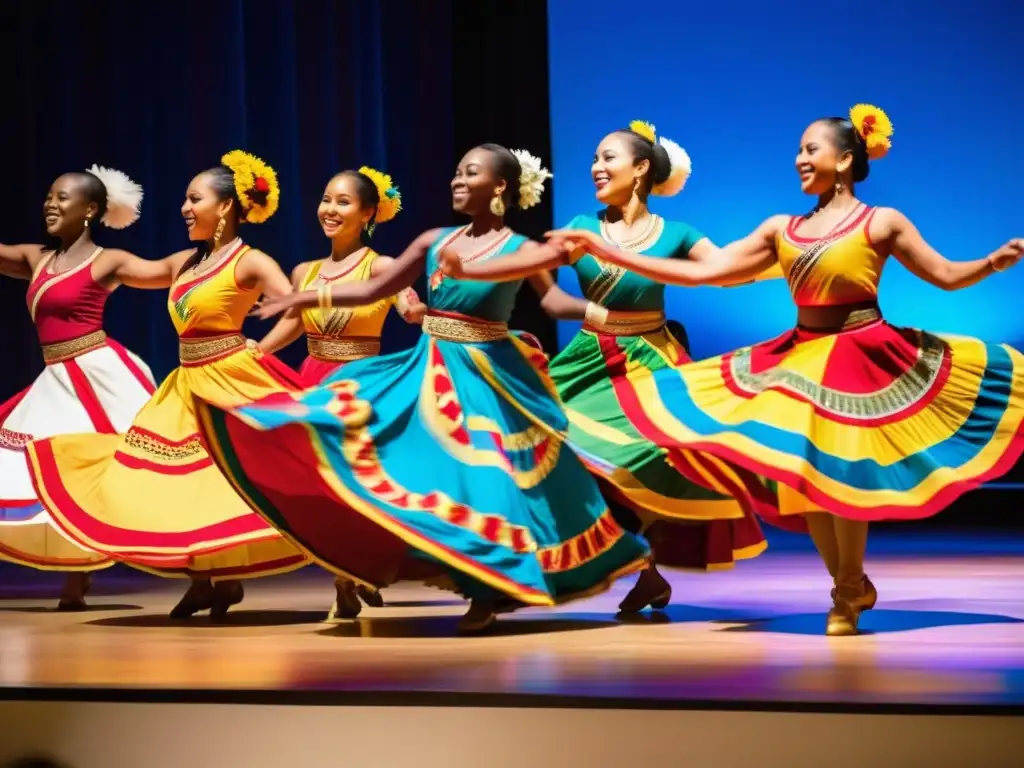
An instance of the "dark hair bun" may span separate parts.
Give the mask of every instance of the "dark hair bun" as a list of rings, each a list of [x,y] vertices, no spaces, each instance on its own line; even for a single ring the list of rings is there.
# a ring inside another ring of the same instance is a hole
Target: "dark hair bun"
[[[653,150],[653,155],[651,163],[651,172],[654,185],[662,184],[668,180],[671,174],[672,169],[670,159],[666,149],[659,143],[655,142],[652,146]]]

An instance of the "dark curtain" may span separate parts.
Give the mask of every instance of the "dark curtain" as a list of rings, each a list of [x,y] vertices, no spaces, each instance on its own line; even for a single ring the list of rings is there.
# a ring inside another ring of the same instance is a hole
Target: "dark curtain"
[[[526,148],[550,161],[547,115],[546,10],[545,2],[472,2],[468,0],[404,0],[348,2],[337,0],[186,0],[172,4],[111,0],[90,4],[10,0],[0,5],[0,61],[5,97],[0,139],[6,150],[5,184],[0,185],[0,242],[39,242],[44,235],[40,204],[54,177],[96,163],[122,169],[145,187],[142,220],[124,232],[98,231],[98,243],[157,258],[189,246],[179,210],[188,181],[230,149],[242,148],[260,156],[277,169],[282,187],[281,209],[267,224],[247,226],[243,234],[249,242],[273,255],[287,271],[298,262],[327,254],[327,245],[314,215],[325,182],[338,170],[369,164],[391,174],[403,193],[404,212],[375,232],[374,247],[396,256],[415,235],[429,227],[453,223],[447,184],[460,154],[474,144],[487,140]],[[121,289],[110,299],[106,319],[107,331],[150,363],[160,378],[178,363],[175,335],[167,315],[165,292]],[[0,316],[4,325],[0,398],[30,383],[43,365],[24,303],[24,283],[0,277]],[[539,314],[534,297],[525,289],[514,323],[553,344],[553,325]],[[385,349],[409,346],[419,333],[392,316],[385,330]],[[550,225],[550,200],[511,225],[536,236]],[[303,351],[299,343],[282,356],[296,364]],[[246,333],[257,338],[270,326],[253,322]]]

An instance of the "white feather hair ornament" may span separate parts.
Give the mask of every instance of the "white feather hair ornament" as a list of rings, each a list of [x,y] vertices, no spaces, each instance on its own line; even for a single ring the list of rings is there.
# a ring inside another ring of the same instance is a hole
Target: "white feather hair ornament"
[[[104,225],[112,229],[124,229],[138,220],[143,196],[143,188],[124,173],[115,169],[93,165],[87,172],[99,178],[105,188],[107,196],[107,209],[101,220]]]
[[[519,208],[524,210],[539,204],[543,193],[545,181],[553,177],[552,173],[542,166],[540,158],[534,156],[525,150],[513,150],[512,153],[519,162],[521,169],[519,188]]]
[[[670,171],[669,176],[663,183],[654,185],[651,193],[657,196],[670,197],[681,192],[691,174],[692,167],[689,155],[680,145],[673,141],[664,137],[658,137],[658,142],[666,151],[670,165]]]

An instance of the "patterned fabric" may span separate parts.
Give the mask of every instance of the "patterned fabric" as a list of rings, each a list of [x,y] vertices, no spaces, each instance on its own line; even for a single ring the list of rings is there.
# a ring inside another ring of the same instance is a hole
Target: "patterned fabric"
[[[782,516],[822,509],[844,517],[865,521],[923,518],[938,513],[966,491],[1009,471],[1024,450],[1024,357],[1010,347],[969,338],[937,335],[887,324],[874,307],[861,322],[847,322],[842,329],[825,331],[797,328],[773,340],[679,368],[659,371],[635,379],[638,406],[658,427],[657,444],[695,459],[716,458],[777,482]],[[778,245],[780,261],[798,305],[826,306],[874,300],[882,259],[872,247],[867,231],[872,210],[861,208],[851,213],[850,223],[819,239],[796,246],[792,223]]]
[[[711,473],[720,478],[719,490],[757,498],[758,506],[774,504],[770,493],[762,487],[755,493],[743,494],[732,484],[757,483],[756,477],[738,476],[713,459],[699,467],[646,439],[653,429],[637,406],[633,380],[664,368],[677,368],[691,360],[679,342],[663,327],[637,335],[613,334],[585,326],[551,362],[549,370],[568,412],[570,442],[589,468],[598,477],[624,523],[634,516],[648,533],[660,564],[680,567],[713,569],[731,566],[735,559],[754,557],[767,547],[755,516],[732,497],[705,488],[703,476]],[[584,296],[626,317],[664,311],[664,286],[642,276],[602,263],[590,254],[577,254],[573,264]],[[655,218],[651,234],[633,249],[651,258],[684,258],[703,235],[686,224]],[[578,215],[568,226],[604,234],[600,218]]]
[[[336,571],[379,587],[408,576],[448,576],[467,597],[494,596],[496,591],[528,604],[545,605],[601,590],[619,576],[643,567],[648,547],[614,520],[591,476],[562,441],[566,420],[538,349],[505,332],[498,340],[480,341],[508,320],[519,283],[465,282],[440,277],[429,284],[430,322],[415,349],[346,364],[321,386],[232,409],[201,404],[201,425],[216,462],[253,507]],[[428,253],[428,274],[437,274],[437,252],[458,233],[449,229]],[[524,239],[516,234],[493,252],[513,251]],[[446,331],[444,337],[428,333],[433,325]]]
[[[286,389],[297,389],[301,382],[293,372],[274,358],[242,345],[174,370],[121,433],[68,435],[32,442],[28,447],[29,466],[40,498],[65,535],[81,545],[131,565],[166,576],[195,574],[225,578],[246,578],[291,570],[306,564],[307,557],[253,512],[213,465],[200,440],[193,403],[196,396],[231,407]],[[168,308],[184,344],[203,345],[209,341],[237,337],[243,320],[258,297],[258,291],[240,289],[234,279],[235,267],[248,248],[240,242],[200,275],[181,276],[171,288]]]

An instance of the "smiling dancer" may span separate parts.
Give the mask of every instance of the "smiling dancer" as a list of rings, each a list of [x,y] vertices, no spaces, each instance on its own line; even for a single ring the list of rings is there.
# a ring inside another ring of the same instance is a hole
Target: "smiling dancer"
[[[241,579],[288,571],[306,564],[308,558],[249,508],[212,464],[198,434],[192,399],[196,396],[231,406],[302,384],[289,368],[246,342],[241,333],[242,322],[261,294],[273,297],[291,293],[289,281],[272,258],[244,244],[238,234],[240,224],[265,222],[277,209],[279,192],[274,171],[254,156],[236,150],[223,156],[222,164],[197,175],[189,185],[182,211],[191,240],[200,246],[148,265],[166,281],[173,280],[167,307],[179,336],[180,366],[167,377],[124,433],[62,436],[29,443],[28,452],[32,475],[41,500],[65,533],[79,543],[128,564],[165,576],[191,577],[192,586],[170,615],[182,619],[204,609],[219,617],[242,599]]]
[[[0,406],[0,558],[39,569],[69,572],[57,609],[84,610],[91,572],[113,564],[107,556],[77,546],[54,528],[31,483],[24,452],[30,440],[68,432],[112,433],[126,429],[155,388],[150,370],[139,358],[105,335],[102,320],[107,299],[120,284],[133,285],[148,264],[130,253],[96,246],[92,235],[99,225],[121,230],[138,220],[143,189],[120,171],[94,166],[89,171],[64,174],[53,182],[43,203],[46,234],[60,242],[54,250],[41,245],[0,245],[0,274],[30,281],[26,298],[37,331],[46,367],[32,385]]]
[[[371,249],[368,243],[377,225],[391,221],[401,209],[401,196],[389,175],[365,166],[356,171],[348,170],[335,175],[326,186],[318,210],[318,219],[325,234],[331,241],[330,257],[299,264],[292,272],[292,284],[296,291],[314,290],[326,285],[368,281],[383,274],[395,260]],[[411,286],[396,296],[389,296],[360,307],[289,309],[258,346],[266,352],[274,353],[306,334],[308,355],[299,370],[304,382],[311,386],[319,383],[346,363],[379,354],[383,327],[390,307],[394,306],[405,322],[420,324],[427,309]],[[360,597],[371,606],[382,607],[383,601],[378,591],[338,576],[336,580],[336,599],[327,620],[355,618],[361,611]]]
[[[585,298],[583,328],[550,363],[550,374],[569,413],[569,441],[595,474],[624,525],[640,526],[653,548],[652,562],[620,605],[622,612],[637,612],[649,605],[663,609],[671,599],[671,585],[657,570],[656,564],[687,568],[714,569],[732,566],[734,559],[758,556],[767,546],[756,518],[733,499],[707,489],[693,478],[716,468],[699,467],[645,439],[656,427],[638,405],[632,380],[651,371],[679,367],[691,359],[680,342],[665,326],[664,285],[584,253],[572,263]],[[666,220],[648,209],[649,196],[674,196],[682,190],[691,172],[690,158],[677,143],[656,135],[651,124],[635,120],[629,128],[608,133],[597,147],[591,168],[598,201],[606,206],[598,215],[577,215],[568,226],[588,230],[605,241],[652,258],[708,261],[716,257],[719,249],[699,231],[684,222]],[[538,249],[527,247],[522,253],[465,265],[454,255],[441,257],[448,273],[476,280],[502,280],[530,276],[536,287],[537,272],[559,266],[561,254],[538,260]],[[546,271],[540,273],[549,291],[561,293]],[[562,299],[561,318],[580,310]],[[767,504],[770,494],[765,490],[760,504]]]
[[[518,248],[525,239],[504,225],[506,209],[536,204],[548,174],[532,156],[487,143],[463,156],[451,185],[453,208],[471,218],[467,226],[426,231],[378,278],[294,294],[263,305],[261,316],[300,307],[360,306],[407,288],[424,270],[428,276],[428,310],[419,344],[409,351],[350,363],[315,389],[232,410],[200,405],[204,435],[219,465],[254,506],[326,563],[347,576],[380,587],[402,578],[447,576],[472,602],[460,628],[478,631],[491,623],[499,610],[523,604],[547,605],[600,591],[618,577],[645,567],[649,549],[614,520],[591,476],[562,440],[566,419],[537,349],[509,334],[507,323],[519,284],[466,283],[446,278],[438,267],[437,254],[448,247],[468,261],[483,261]]]
[[[388,175],[364,166],[357,171],[347,170],[333,176],[325,189],[318,210],[318,219],[325,234],[331,241],[330,257],[299,264],[292,272],[292,285],[298,291],[315,290],[324,285],[367,280],[381,275],[394,262],[392,258],[380,255],[367,244],[377,225],[391,221],[401,209],[401,195]],[[387,297],[363,307],[295,310],[287,312],[259,344],[264,351],[273,354],[306,334],[308,354],[299,371],[309,385],[318,383],[346,362],[379,354],[381,332],[390,307],[394,306],[402,318],[411,323],[421,324],[426,308],[411,287],[396,296]]]
[[[661,370],[636,382],[642,410],[659,415],[660,445],[696,456],[714,456],[779,482],[782,514],[805,516],[813,540],[835,584],[826,629],[828,635],[855,635],[861,612],[875,606],[878,593],[862,569],[870,521],[918,519],[936,514],[967,491],[1010,470],[1024,449],[1024,356],[1010,347],[957,336],[937,336],[921,330],[894,327],[883,321],[878,306],[878,286],[885,260],[892,254],[915,275],[948,291],[966,288],[1020,261],[1024,240],[1015,239],[981,259],[953,263],[935,251],[900,211],[866,205],[855,196],[854,185],[867,179],[871,161],[883,157],[891,147],[892,125],[882,109],[858,104],[848,116],[817,119],[804,131],[796,164],[803,192],[818,197],[818,204],[805,216],[774,216],[711,262],[666,261],[630,253],[583,229],[554,233],[553,240],[568,249],[583,247],[603,260],[656,280],[685,285],[722,284],[758,274],[777,263],[785,275],[798,311],[798,327],[776,339],[674,370]]]

